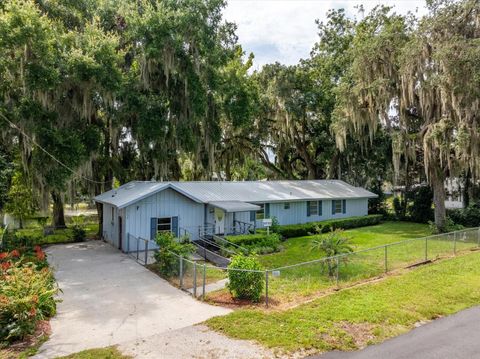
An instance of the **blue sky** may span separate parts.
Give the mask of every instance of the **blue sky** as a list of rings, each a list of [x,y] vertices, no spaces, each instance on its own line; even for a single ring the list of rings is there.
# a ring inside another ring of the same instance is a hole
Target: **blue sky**
[[[235,22],[238,26],[237,34],[240,42],[247,53],[251,52],[255,53],[254,70],[259,69],[262,65],[276,61],[286,64],[292,64],[297,63],[299,59],[308,57],[312,46],[317,40],[317,27],[315,23],[315,19],[325,20],[327,11],[333,8],[344,8],[350,17],[359,16],[355,7],[362,4],[367,12],[377,5],[382,4],[393,6],[396,12],[404,14],[410,11],[421,15],[425,13],[424,0],[386,0],[382,1],[374,0],[366,0],[362,1],[352,0],[337,1],[323,0],[228,0],[228,5],[224,12],[224,16],[226,20]]]

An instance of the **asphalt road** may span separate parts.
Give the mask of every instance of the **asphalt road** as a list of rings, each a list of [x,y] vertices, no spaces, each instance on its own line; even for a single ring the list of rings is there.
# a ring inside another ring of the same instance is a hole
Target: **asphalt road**
[[[418,358],[425,359],[460,359],[480,358],[480,306],[462,311],[454,315],[439,319],[417,328],[405,334],[389,340],[377,345],[370,346],[362,350],[354,352],[341,352],[335,351],[311,358],[326,359],[414,359]]]

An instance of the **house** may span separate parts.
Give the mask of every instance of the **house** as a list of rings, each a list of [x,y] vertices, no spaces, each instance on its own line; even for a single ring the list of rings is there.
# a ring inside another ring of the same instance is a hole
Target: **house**
[[[276,217],[280,225],[294,224],[364,215],[368,215],[368,199],[377,196],[362,188],[352,186],[340,180],[289,180],[287,181],[253,181],[231,182],[214,181],[196,182],[150,182],[134,181],[95,197],[95,201],[103,205],[103,238],[123,251],[131,251],[130,242],[126,240],[127,235],[153,241],[158,231],[172,231],[176,236],[187,235],[193,240],[197,240],[202,234],[210,232],[218,235],[244,233],[263,226],[263,219]]]

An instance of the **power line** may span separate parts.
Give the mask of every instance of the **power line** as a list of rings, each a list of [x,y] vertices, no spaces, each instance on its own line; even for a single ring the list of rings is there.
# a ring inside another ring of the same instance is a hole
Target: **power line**
[[[79,174],[73,169],[62,162],[49,152],[40,145],[32,138],[28,135],[20,128],[8,119],[4,114],[0,113],[0,117],[6,121],[13,128],[17,130],[32,143],[40,149],[46,154],[63,167],[71,172],[74,176],[89,182],[97,184],[105,184],[110,183],[107,181],[97,181],[84,176]]]

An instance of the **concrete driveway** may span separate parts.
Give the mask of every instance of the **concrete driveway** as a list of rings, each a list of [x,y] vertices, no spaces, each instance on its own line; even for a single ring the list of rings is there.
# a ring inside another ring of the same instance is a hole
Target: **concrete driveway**
[[[47,250],[49,260],[55,271],[56,278],[62,291],[57,315],[51,320],[52,332],[51,338],[40,348],[38,358],[50,358],[80,351],[85,349],[138,341],[139,339],[153,336],[193,325],[214,316],[227,314],[230,310],[205,304],[192,298],[187,294],[175,288],[130,258],[104,242],[93,241],[84,243],[52,246]]]
[[[389,340],[377,345],[370,346],[362,350],[355,352],[332,352],[311,358],[326,359],[382,359],[386,358],[393,359],[467,359],[480,357],[480,307],[475,307],[460,312],[456,314],[436,320],[415,329],[405,334]]]

